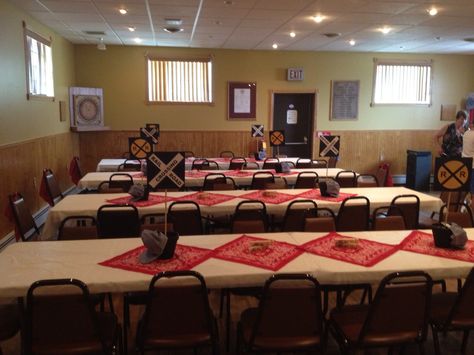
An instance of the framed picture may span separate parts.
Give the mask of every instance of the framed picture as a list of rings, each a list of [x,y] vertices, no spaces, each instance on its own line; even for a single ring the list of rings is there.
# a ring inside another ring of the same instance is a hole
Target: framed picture
[[[228,120],[256,120],[256,82],[228,82]]]
[[[358,118],[359,85],[359,81],[331,81],[331,92],[330,115],[330,120],[357,120]]]

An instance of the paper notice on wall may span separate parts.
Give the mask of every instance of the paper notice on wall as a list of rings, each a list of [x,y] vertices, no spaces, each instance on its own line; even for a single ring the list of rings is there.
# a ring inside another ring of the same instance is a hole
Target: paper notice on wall
[[[292,109],[288,109],[290,110],[287,110],[287,124],[297,124],[297,118],[298,114],[297,110]]]
[[[234,113],[250,113],[251,111],[251,104],[250,100],[251,94],[251,90],[249,87],[248,89],[244,88],[239,88],[241,89],[235,89],[234,92]]]

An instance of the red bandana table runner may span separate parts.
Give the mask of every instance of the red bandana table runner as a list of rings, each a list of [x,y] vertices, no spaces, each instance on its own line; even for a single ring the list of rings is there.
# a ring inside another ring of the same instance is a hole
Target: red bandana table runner
[[[322,196],[319,189],[312,189],[298,195],[298,197],[301,197],[311,199],[315,199],[333,202],[341,202],[347,198],[350,197],[357,196],[357,194],[344,193],[340,192],[338,197],[328,197]]]
[[[290,170],[289,172],[275,173],[276,176],[280,176],[281,177],[293,175],[299,174],[299,172],[293,171]]]
[[[400,250],[409,251],[417,253],[464,261],[474,263],[474,241],[467,241],[465,248],[461,250],[449,249],[435,247],[432,234],[419,231],[412,231],[402,242],[400,245]]]
[[[302,245],[301,248],[307,252],[325,257],[342,261],[362,266],[369,267],[374,265],[393,254],[398,250],[398,246],[381,243],[363,239],[358,239],[357,247],[353,248],[338,247],[335,243],[335,237],[346,237],[335,232],[331,232],[325,236],[308,242]]]
[[[195,247],[181,245],[177,244],[173,258],[165,260],[158,259],[148,264],[142,264],[139,260],[139,255],[145,250],[144,246],[133,249],[125,253],[105,261],[99,263],[99,265],[121,269],[153,275],[160,272],[167,271],[189,270],[207,260],[212,255],[212,250]]]
[[[225,260],[239,263],[257,267],[274,271],[278,270],[295,258],[304,252],[296,246],[285,242],[279,242],[243,235],[242,236],[214,250],[213,257]],[[258,243],[262,243],[264,246],[263,248],[255,247]]]
[[[205,192],[198,192],[180,197],[174,199],[177,201],[193,201],[200,205],[210,206],[221,203],[226,202],[233,199],[238,196],[234,196],[209,192]]]
[[[143,172],[136,172],[134,173],[126,173],[129,174],[131,176],[133,177],[131,178],[143,178],[144,176]]]
[[[286,202],[295,199],[297,196],[279,192],[271,190],[258,190],[260,191],[255,191],[245,194],[239,196],[238,198],[255,200],[259,200],[265,203],[278,204]]]
[[[105,200],[108,202],[114,204],[128,204],[133,205],[137,207],[146,207],[148,206],[160,204],[165,202],[165,196],[149,194],[148,200],[144,201],[132,201],[133,196],[128,196],[112,199]],[[169,197],[167,197],[166,202],[170,202],[175,200],[175,198]]]
[[[246,170],[229,170],[223,172],[226,176],[233,177],[248,177],[253,176],[254,172]]]
[[[188,178],[201,178],[206,176],[211,173],[209,172],[204,171],[196,170],[185,171],[185,177]]]

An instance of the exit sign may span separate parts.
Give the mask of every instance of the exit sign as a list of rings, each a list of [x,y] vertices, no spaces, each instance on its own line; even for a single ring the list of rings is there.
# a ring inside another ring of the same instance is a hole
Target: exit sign
[[[287,73],[287,80],[290,81],[302,81],[304,78],[304,72],[302,68],[288,68]]]

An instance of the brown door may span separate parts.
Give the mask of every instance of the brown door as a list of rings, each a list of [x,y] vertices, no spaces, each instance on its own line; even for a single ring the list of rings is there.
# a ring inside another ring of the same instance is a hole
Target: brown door
[[[312,158],[313,132],[315,93],[273,93],[273,130],[285,130],[285,146],[280,146],[277,153],[276,147],[273,147],[273,154],[287,155],[289,157]]]

